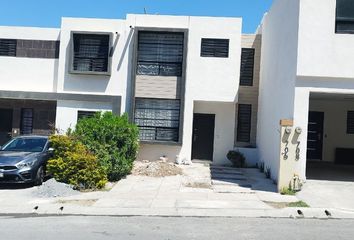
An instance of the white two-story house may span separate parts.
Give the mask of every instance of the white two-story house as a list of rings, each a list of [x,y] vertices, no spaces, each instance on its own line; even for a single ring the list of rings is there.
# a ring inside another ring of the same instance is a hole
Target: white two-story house
[[[124,20],[63,18],[60,29],[27,28],[21,27],[0,27],[0,145],[10,138],[20,134],[49,134],[54,128],[64,133],[68,129],[74,127],[78,119],[89,116],[98,111],[111,111],[117,114],[128,113],[132,121],[139,125],[141,145],[138,159],[157,160],[161,157],[165,157],[172,161],[198,159],[214,161],[217,165],[227,163],[226,154],[236,146],[245,151],[253,165],[257,162],[256,145],[256,137],[260,52],[260,35],[242,35],[242,20],[238,18],[230,18],[142,15],[128,15]]]

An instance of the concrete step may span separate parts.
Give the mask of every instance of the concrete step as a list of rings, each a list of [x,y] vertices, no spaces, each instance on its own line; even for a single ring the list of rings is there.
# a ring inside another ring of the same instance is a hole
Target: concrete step
[[[233,193],[250,194],[255,194],[255,191],[248,187],[244,187],[228,185],[214,185],[213,187],[213,191],[217,193]]]
[[[218,169],[229,170],[233,170],[241,172],[242,171],[238,168],[235,168],[230,166],[226,166],[214,165],[210,165],[210,169]]]
[[[220,185],[235,186],[247,188],[251,188],[252,186],[248,181],[244,180],[214,180],[213,178],[212,183],[212,185]]]
[[[243,175],[243,173],[236,169],[210,169],[211,173],[221,173],[230,174],[239,175]]]
[[[247,178],[245,176],[241,175],[228,174],[222,173],[212,173],[211,176],[212,179],[217,180],[247,180]]]

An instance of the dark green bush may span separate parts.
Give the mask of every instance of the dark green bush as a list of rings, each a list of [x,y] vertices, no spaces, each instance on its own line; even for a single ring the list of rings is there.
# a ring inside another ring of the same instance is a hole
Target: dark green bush
[[[117,181],[131,172],[134,160],[136,159],[139,144],[138,141],[138,129],[136,125],[130,123],[127,115],[117,116],[108,111],[104,113],[97,113],[94,117],[86,118],[79,120],[73,133],[73,135],[77,138],[92,152],[96,155],[101,165],[105,170],[109,180],[112,181]]]
[[[103,169],[98,162],[96,156],[90,153],[84,145],[73,138],[68,136],[54,135],[50,137],[50,140],[54,151],[52,159],[49,160],[47,166],[47,171],[58,181],[70,184],[74,186],[74,188],[82,190],[85,189],[99,189],[104,187],[107,181],[106,175]]]
[[[232,163],[233,166],[237,168],[241,168],[245,166],[245,158],[243,154],[241,152],[232,150],[228,152],[227,156],[228,160]]]

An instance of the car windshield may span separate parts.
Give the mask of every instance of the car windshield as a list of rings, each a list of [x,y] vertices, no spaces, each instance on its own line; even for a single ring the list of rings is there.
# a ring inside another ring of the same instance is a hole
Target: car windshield
[[[44,148],[47,141],[47,139],[43,138],[15,138],[5,145],[4,146],[1,150],[3,151],[7,151],[26,152],[42,152]]]

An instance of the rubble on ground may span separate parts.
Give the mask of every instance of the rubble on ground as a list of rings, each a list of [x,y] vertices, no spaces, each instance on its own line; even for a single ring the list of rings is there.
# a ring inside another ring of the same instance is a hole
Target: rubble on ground
[[[40,186],[35,189],[36,190],[32,192],[35,197],[44,198],[65,197],[76,195],[81,193],[80,192],[73,189],[71,185],[59,182],[58,182],[53,178],[45,182]]]
[[[164,177],[171,176],[182,175],[183,172],[181,168],[180,168],[173,163],[165,162],[167,161],[158,161],[152,162],[148,161],[144,160],[146,161],[137,161],[134,163],[134,167],[131,174],[136,175],[154,177]]]

